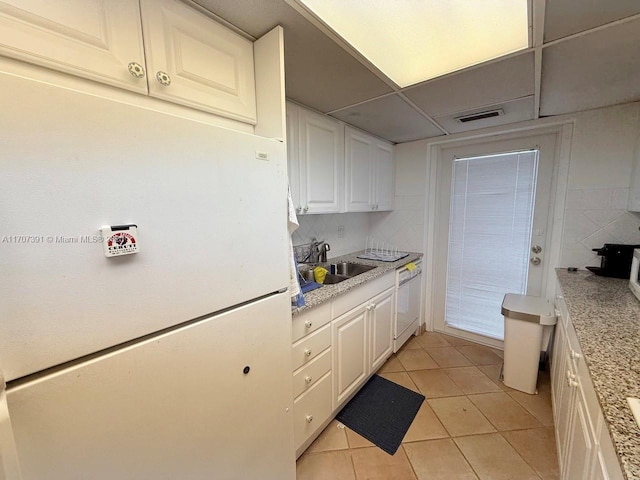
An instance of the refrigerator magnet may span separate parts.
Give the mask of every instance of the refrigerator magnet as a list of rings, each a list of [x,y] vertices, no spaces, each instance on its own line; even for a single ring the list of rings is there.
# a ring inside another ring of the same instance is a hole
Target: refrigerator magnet
[[[138,253],[139,249],[139,245],[137,231],[137,225],[132,224],[126,225],[104,226],[100,228],[102,234],[104,254],[107,258]]]

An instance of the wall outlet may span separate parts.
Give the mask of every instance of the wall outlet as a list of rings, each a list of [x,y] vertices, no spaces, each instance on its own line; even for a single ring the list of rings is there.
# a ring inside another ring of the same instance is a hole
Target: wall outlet
[[[344,225],[339,225],[337,228],[338,234],[338,238],[344,238],[345,236],[345,229]]]

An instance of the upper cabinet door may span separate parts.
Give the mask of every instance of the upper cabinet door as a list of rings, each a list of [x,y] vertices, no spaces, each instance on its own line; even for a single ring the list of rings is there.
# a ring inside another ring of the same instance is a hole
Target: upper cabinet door
[[[370,136],[352,128],[347,126],[345,130],[345,201],[346,212],[363,212],[373,210],[375,201],[373,191],[373,174],[375,165],[372,161],[374,139]]]
[[[288,177],[293,203],[297,214],[300,214],[302,210],[301,204],[300,187],[300,172],[299,149],[299,113],[300,109],[297,105],[287,102],[286,105],[286,116],[287,136],[286,140],[287,150],[287,155]]]
[[[141,0],[146,56],[149,73],[149,91],[150,95],[256,125],[256,109],[253,43],[177,0]]]
[[[344,128],[342,124],[325,116],[303,109],[299,109],[299,127],[300,193],[300,199],[302,206],[302,213],[337,213],[343,209],[344,163]]]
[[[0,0],[0,54],[14,58],[133,91],[147,93],[147,87],[139,6],[137,0],[69,0],[62,2],[43,0]],[[129,68],[137,75],[131,74]]]
[[[389,144],[378,141],[374,143],[373,153],[375,168],[375,191],[376,195],[375,204],[375,210],[392,210],[394,197],[394,169],[393,146]]]

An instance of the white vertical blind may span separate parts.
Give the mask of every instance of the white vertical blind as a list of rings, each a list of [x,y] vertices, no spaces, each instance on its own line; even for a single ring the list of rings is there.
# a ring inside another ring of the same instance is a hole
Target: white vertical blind
[[[504,339],[504,326],[500,308],[505,293],[526,293],[538,160],[538,150],[456,159],[453,164],[450,213],[445,320],[447,325],[494,338]]]

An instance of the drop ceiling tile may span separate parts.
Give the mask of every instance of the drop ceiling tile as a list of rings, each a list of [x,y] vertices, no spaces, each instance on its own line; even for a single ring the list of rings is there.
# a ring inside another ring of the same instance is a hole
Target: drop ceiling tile
[[[553,0],[547,2],[545,10],[544,41],[547,42],[596,27],[640,13],[640,2],[636,0]]]
[[[243,31],[257,38],[265,34],[277,25],[281,25],[284,30],[285,46],[285,76],[287,97],[324,113],[370,99],[393,91],[390,87],[282,0],[244,0],[240,1],[218,0],[197,0],[198,4],[234,25]]]
[[[534,103],[533,96],[527,97],[497,104],[490,106],[457,113],[440,117],[434,119],[447,130],[453,133],[463,132],[501,125],[509,124],[533,119],[533,113]],[[466,115],[494,109],[502,109],[504,114],[499,116],[465,123],[460,122],[455,118],[464,115]]]
[[[640,49],[640,19],[638,19],[581,36],[544,48],[542,59],[541,115],[556,115],[634,101],[640,99]]]
[[[439,116],[527,96],[534,93],[534,57],[532,51],[527,53],[484,65],[474,69],[468,70],[406,89],[402,92],[425,112],[433,116]]]
[[[442,132],[397,95],[391,95],[339,111],[331,114],[336,118],[393,142],[400,143],[426,138],[441,136]]]

